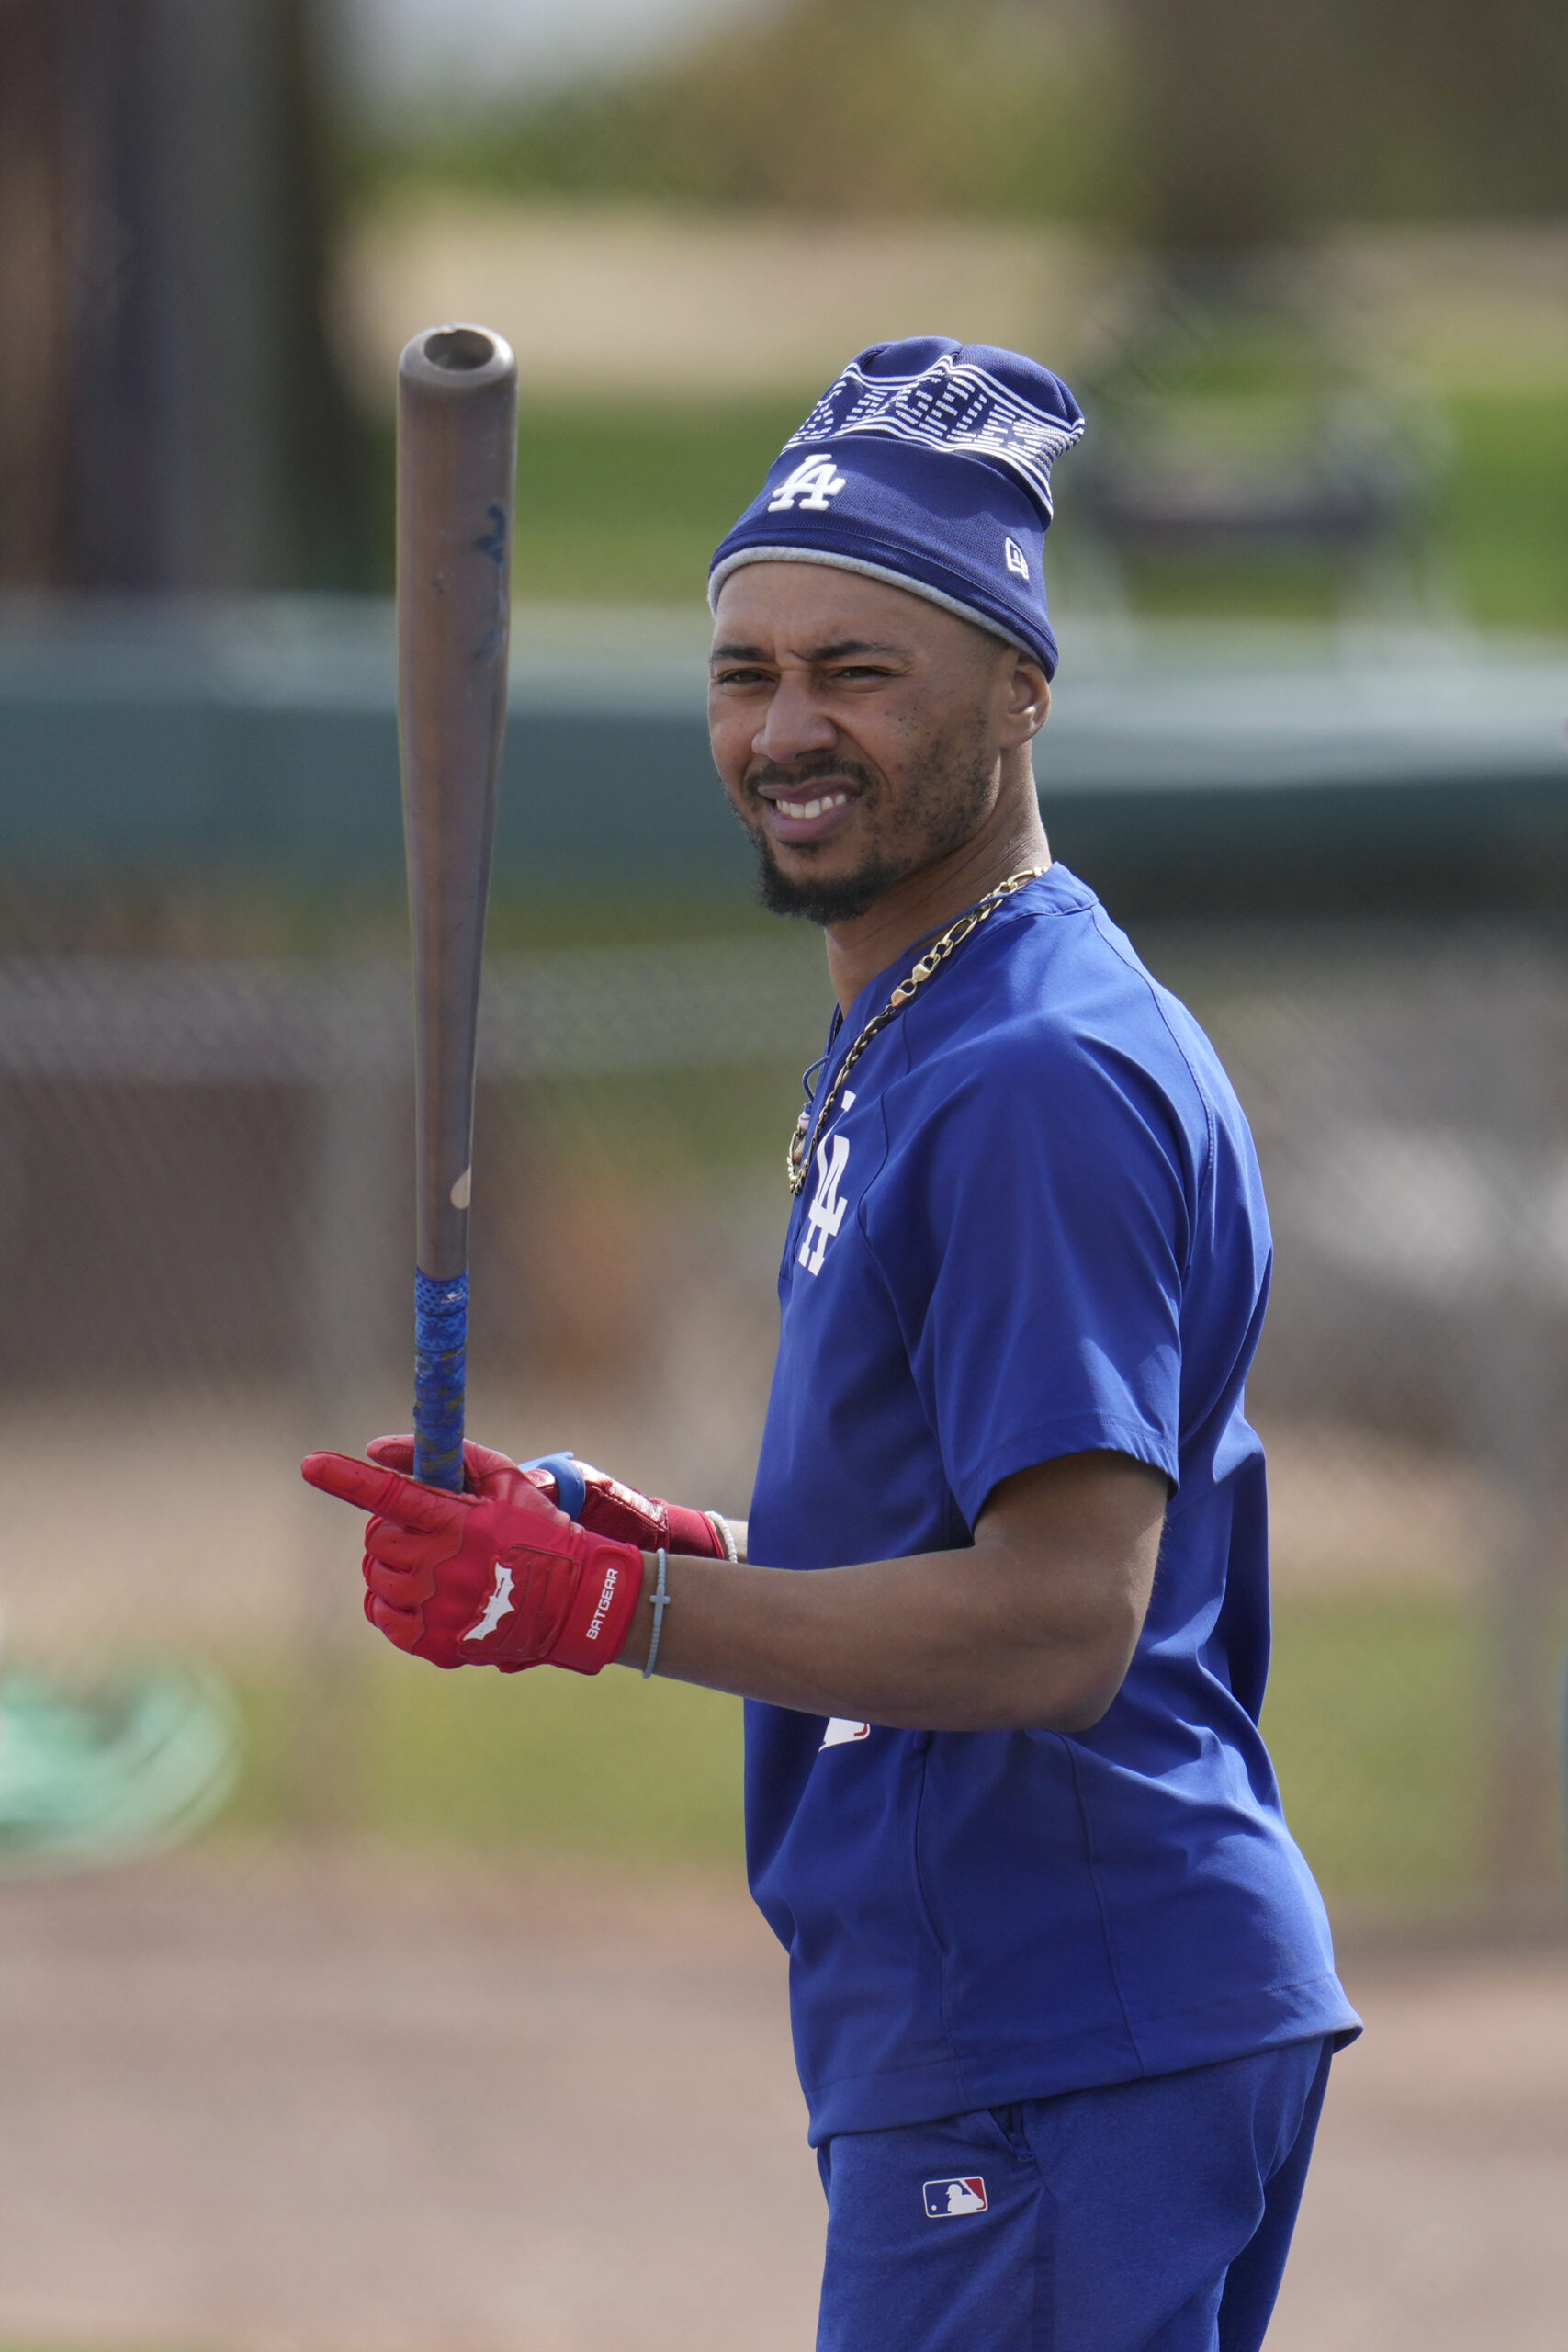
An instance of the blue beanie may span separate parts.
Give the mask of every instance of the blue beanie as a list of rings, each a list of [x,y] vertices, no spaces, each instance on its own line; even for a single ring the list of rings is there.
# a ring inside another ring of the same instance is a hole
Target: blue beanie
[[[710,605],[728,574],[745,563],[766,560],[813,561],[881,578],[958,613],[1036,656],[1049,678],[1056,672],[1057,645],[1049,623],[1043,574],[1043,537],[1052,517],[1050,469],[1055,458],[1081,437],[1084,419],[1071,392],[1051,370],[1000,348],[925,337],[872,346],[854,358],[784,446],[761,492],[721,543],[710,567]]]

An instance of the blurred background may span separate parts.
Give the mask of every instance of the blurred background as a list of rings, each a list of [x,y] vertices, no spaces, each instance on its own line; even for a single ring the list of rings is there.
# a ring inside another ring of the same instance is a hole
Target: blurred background
[[[1276,1298],[1251,1396],[1272,1460],[1278,1641],[1265,1728],[1369,2018],[1273,2343],[1445,2350],[1485,2319],[1520,2352],[1557,2343],[1567,2278],[1550,2220],[1568,2185],[1562,1770],[1568,1253],[1568,49],[1551,0],[0,0],[0,2026],[16,2097],[0,2166],[11,2223],[0,2345],[664,2346],[804,2343],[820,2225],[799,2149],[778,1962],[739,1898],[739,1708],[678,1686],[435,1677],[372,1644],[358,1619],[353,1540],[294,1464],[407,1420],[412,1101],[390,605],[394,368],[409,334],[455,316],[506,334],[522,368],[514,671],[482,1056],[471,1429],[524,1454],[567,1445],[654,1489],[744,1514],[771,1363],[784,1144],[829,1003],[817,936],[764,919],[709,768],[702,711],[706,557],[818,390],[859,347],[914,332],[1014,345],[1061,369],[1089,413],[1047,549],[1064,666],[1037,764],[1051,839],[1213,1030],[1256,1128],[1278,1230]],[[705,2192],[654,2200],[632,2251],[603,2260],[589,2222],[606,2164],[628,2187],[700,2165]],[[413,2165],[461,2240],[400,2227],[393,2191]],[[619,2027],[584,2088],[570,2053]]]

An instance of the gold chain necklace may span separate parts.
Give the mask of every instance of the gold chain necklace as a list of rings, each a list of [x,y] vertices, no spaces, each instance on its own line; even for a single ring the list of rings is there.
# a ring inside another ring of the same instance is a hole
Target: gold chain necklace
[[[786,1174],[792,1197],[803,1189],[814,1150],[852,1069],[873,1040],[889,1024],[947,959],[1007,899],[1048,870],[1043,865],[1018,870],[958,917],[918,960],[907,977],[895,988],[886,1007],[868,1022],[848,1051],[818,1109],[809,1095],[791,1137],[786,1162]]]

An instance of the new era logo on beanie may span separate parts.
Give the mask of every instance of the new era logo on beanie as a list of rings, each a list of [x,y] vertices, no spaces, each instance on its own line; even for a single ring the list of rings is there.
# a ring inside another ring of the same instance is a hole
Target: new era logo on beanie
[[[945,605],[1034,654],[1054,676],[1058,651],[1047,614],[1043,571],[1043,536],[1052,517],[1050,474],[1055,459],[1081,437],[1084,419],[1071,392],[1051,371],[1018,354],[938,338],[919,338],[869,348],[851,363],[785,445],[761,492],[716,549],[710,573],[710,603],[733,570],[759,560],[813,561],[867,572]]]

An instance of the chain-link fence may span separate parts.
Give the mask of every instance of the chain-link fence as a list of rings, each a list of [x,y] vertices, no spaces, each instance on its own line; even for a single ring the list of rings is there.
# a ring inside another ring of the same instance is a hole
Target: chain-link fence
[[[1248,931],[1146,942],[1156,966],[1196,1004],[1231,1069],[1258,1136],[1277,1235],[1277,1282],[1250,1406],[1270,1445],[1278,1641],[1268,1725],[1300,1833],[1333,1889],[1364,1907],[1400,1910],[1476,1897],[1516,1911],[1557,1884],[1560,1848],[1557,1713],[1565,1598],[1563,1429],[1568,1399],[1568,961],[1561,941],[1537,933],[1452,926]]]
[[[0,968],[0,1514],[13,1537],[3,1592],[17,1652],[59,1665],[132,1645],[215,1659],[235,1679],[249,1716],[249,1757],[232,1822],[614,1845],[616,1836],[699,1852],[735,1842],[734,1708],[698,1693],[666,1699],[662,1731],[604,1693],[465,1692],[379,1658],[356,1622],[352,1548],[336,1514],[299,1486],[298,1453],[406,1423],[411,1248],[407,978],[400,962],[356,951],[346,914],[335,959],[141,953],[23,948]],[[1563,1616],[1562,1427],[1568,1398],[1568,955],[1539,932],[1230,925],[1141,936],[1146,956],[1209,1023],[1256,1126],[1278,1232],[1275,1300],[1252,1395],[1272,1456],[1278,1647],[1268,1723],[1298,1832],[1341,1904],[1405,1917],[1552,1898],[1557,1880],[1556,1678]],[[522,1453],[569,1444],[658,1489],[744,1512],[771,1362],[784,1145],[829,1002],[816,935],[780,933],[493,956],[487,978],[477,1166],[471,1428]],[[660,1737],[660,1812],[637,1815],[605,1756],[639,1753]]]

